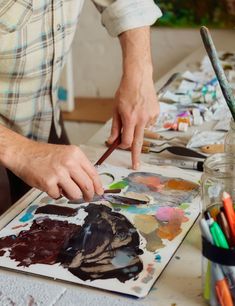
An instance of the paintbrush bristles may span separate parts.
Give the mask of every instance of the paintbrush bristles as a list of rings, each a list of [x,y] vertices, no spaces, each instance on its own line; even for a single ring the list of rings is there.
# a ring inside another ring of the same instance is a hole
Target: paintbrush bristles
[[[204,45],[213,67],[218,80],[224,97],[232,115],[234,120],[235,120],[235,99],[232,92],[232,89],[227,79],[223,69],[220,62],[216,49],[209,31],[206,27],[202,26],[200,30],[201,35]]]

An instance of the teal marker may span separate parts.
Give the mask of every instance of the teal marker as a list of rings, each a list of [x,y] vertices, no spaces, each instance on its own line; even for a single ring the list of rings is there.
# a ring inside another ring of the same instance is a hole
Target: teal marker
[[[216,221],[214,221],[211,217],[209,212],[204,212],[205,218],[209,226],[211,234],[213,238],[213,240],[216,246],[222,248],[229,249],[229,246],[225,236],[222,230]]]

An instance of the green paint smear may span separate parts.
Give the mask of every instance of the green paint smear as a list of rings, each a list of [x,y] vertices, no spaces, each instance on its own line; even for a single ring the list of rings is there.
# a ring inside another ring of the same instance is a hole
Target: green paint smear
[[[124,189],[127,185],[128,187],[128,185],[127,181],[123,180],[118,182],[117,182],[110,185],[109,188],[110,189]]]
[[[180,209],[185,210],[188,208],[189,208],[190,205],[187,203],[181,203],[179,206]]]
[[[123,205],[112,203],[111,204],[114,209],[115,209],[127,211],[128,213],[135,214],[144,214],[155,213],[157,208],[155,206],[147,207],[140,207],[137,205]]]
[[[127,210],[128,208],[128,206],[118,204],[112,203],[110,204],[112,205],[114,209]]]

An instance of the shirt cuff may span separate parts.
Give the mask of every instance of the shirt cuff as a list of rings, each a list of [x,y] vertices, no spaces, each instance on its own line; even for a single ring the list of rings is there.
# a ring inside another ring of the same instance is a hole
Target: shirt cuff
[[[136,28],[151,25],[160,17],[162,16],[162,13],[158,6],[155,4],[153,0],[117,0],[114,2],[103,11],[102,16],[102,22],[111,36],[115,37],[125,31]]]

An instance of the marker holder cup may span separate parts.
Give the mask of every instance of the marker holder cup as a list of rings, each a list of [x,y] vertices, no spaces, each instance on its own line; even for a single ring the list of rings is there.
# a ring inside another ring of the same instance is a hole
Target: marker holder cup
[[[216,269],[216,265],[218,265],[217,268],[219,267],[225,277],[230,292],[233,300],[233,305],[235,305],[235,299],[232,297],[235,296],[235,286],[232,285],[235,284],[235,249],[226,249],[217,247],[213,245],[207,240],[202,236],[202,288],[203,292],[202,293],[205,300],[209,305],[214,306],[225,306],[220,303],[216,290],[216,277],[215,273]],[[230,272],[234,270],[234,277]]]
[[[204,211],[208,210],[212,218],[215,218],[222,206],[222,196],[224,191],[228,192],[235,203],[235,154],[231,153],[221,153],[212,155],[205,160],[204,165],[204,169],[201,181],[201,195],[203,210]],[[232,296],[235,296],[235,278],[235,249],[228,249],[220,248],[212,244],[202,236],[202,291],[205,301],[212,306],[220,306],[221,304],[218,298],[216,290],[216,273],[219,269],[228,283],[229,290],[234,293]],[[231,276],[229,272],[234,271],[234,281],[231,282]],[[235,306],[235,299],[233,299],[233,305]]]

